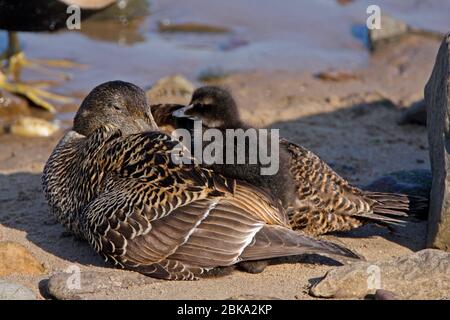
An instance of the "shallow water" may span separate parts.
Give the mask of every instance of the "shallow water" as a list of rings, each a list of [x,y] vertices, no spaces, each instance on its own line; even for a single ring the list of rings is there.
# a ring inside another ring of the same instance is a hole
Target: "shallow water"
[[[87,91],[101,82],[114,79],[127,80],[145,87],[161,77],[180,72],[194,81],[200,74],[253,70],[281,70],[313,72],[329,68],[344,68],[361,67],[368,63],[370,56],[364,44],[352,31],[356,25],[364,24],[367,18],[366,7],[375,1],[356,0],[348,5],[340,5],[334,0],[312,0],[308,1],[290,0],[182,0],[133,0],[122,12],[117,8],[104,12],[92,19],[82,22],[82,31],[65,31],[54,33],[21,33],[20,38],[26,54],[31,58],[65,58],[87,65],[86,68],[71,70],[72,78],[54,90],[66,94]],[[376,2],[382,11],[405,21],[413,27],[445,32],[450,28],[450,1],[436,0],[388,0]],[[159,21],[175,23],[193,22],[228,28],[231,32],[218,34],[206,33],[162,33],[157,30]],[[3,32],[0,36],[0,48],[5,45],[6,38]],[[26,77],[36,77],[25,72]]]

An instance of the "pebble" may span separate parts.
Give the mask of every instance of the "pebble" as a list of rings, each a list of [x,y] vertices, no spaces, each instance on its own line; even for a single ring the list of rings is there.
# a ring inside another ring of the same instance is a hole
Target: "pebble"
[[[190,100],[193,92],[195,88],[194,84],[181,75],[176,75],[162,78],[155,83],[146,93],[149,100],[151,104],[166,103],[172,103],[187,104]]]
[[[75,268],[73,273],[59,273],[51,276],[47,284],[47,290],[49,295],[59,300],[82,300],[89,299],[89,295],[95,294],[98,296],[102,296],[106,297],[108,293],[112,292],[119,289],[126,289],[131,287],[147,285],[161,281],[156,279],[145,276],[135,272],[114,270],[110,272],[84,271],[76,272]]]
[[[45,273],[45,269],[41,263],[31,254],[27,248],[20,244],[12,242],[0,242],[0,276],[5,276],[15,274],[38,275]]]
[[[369,295],[375,295],[375,298],[390,298],[397,297],[401,299],[450,299],[450,253],[433,249],[425,249],[412,254],[381,261],[365,262],[358,262],[348,265],[334,268],[328,271],[322,280],[315,284],[310,290],[310,294],[316,297],[329,298],[364,298]],[[379,289],[391,292],[392,294],[381,291],[376,294]]]
[[[33,291],[26,287],[12,282],[5,281],[0,279],[0,300],[36,300],[36,296],[33,292]]]
[[[9,132],[15,135],[26,137],[48,137],[52,135],[61,128],[57,124],[47,121],[43,119],[32,117],[22,117],[15,121],[9,128]]]
[[[158,22],[158,32],[179,32],[188,33],[186,32],[193,33],[228,33],[232,30],[224,27],[205,24],[193,22],[179,23],[172,23],[168,20]]]

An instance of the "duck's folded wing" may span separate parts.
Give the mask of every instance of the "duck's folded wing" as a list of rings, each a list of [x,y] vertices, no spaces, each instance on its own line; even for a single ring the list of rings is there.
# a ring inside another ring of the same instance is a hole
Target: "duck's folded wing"
[[[307,236],[295,231],[278,226],[270,225],[266,225],[258,232],[252,242],[246,248],[240,258],[245,261],[253,260],[257,260],[294,255],[309,254],[316,254],[329,257],[344,263],[363,258],[354,252],[342,246],[328,241],[320,240]]]
[[[324,255],[345,262],[349,260],[360,259],[361,257],[345,247],[326,241],[314,239],[294,231],[282,224],[275,223],[265,218],[273,215],[264,212],[277,210],[265,204],[266,199],[259,191],[251,186],[237,184],[234,196],[226,196],[218,201],[207,217],[198,225],[188,239],[170,258],[190,265],[211,267],[231,265],[243,260],[258,260],[293,255],[308,254],[315,254]]]

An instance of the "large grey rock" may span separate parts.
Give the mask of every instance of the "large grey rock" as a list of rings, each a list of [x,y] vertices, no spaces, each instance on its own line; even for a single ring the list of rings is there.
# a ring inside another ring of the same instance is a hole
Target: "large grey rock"
[[[450,109],[450,65],[449,61],[450,57],[450,34],[446,34],[438,52],[432,74],[425,88],[425,99],[428,107],[427,118],[428,135],[430,155],[433,179],[430,200],[430,205],[428,231],[428,237],[427,242],[428,246],[450,251],[450,153],[450,119],[449,115]]]
[[[0,300],[36,300],[36,296],[33,292],[33,291],[28,288],[21,285],[3,280],[0,280]]]
[[[47,289],[49,295],[59,300],[81,300],[88,299],[91,294],[100,294],[100,295],[119,289],[124,289],[137,286],[141,286],[157,282],[159,280],[152,278],[133,272],[113,270],[111,273],[90,271],[86,272],[60,273],[54,275],[48,280]]]
[[[310,293],[316,297],[331,298],[363,298],[368,295],[375,294],[378,299],[450,299],[450,254],[439,250],[431,249],[426,249],[410,255],[383,261],[367,262],[358,262],[353,264],[335,268],[328,271],[324,278],[310,289]]]

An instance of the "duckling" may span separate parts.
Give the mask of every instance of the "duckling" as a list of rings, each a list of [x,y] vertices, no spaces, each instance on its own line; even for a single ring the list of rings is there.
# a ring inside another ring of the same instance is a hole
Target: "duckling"
[[[280,138],[280,172],[272,177],[259,175],[257,170],[237,170],[235,165],[215,165],[214,170],[220,173],[232,170],[236,173],[233,178],[244,180],[263,188],[269,189],[273,195],[281,199],[289,217],[291,227],[295,230],[300,230],[311,235],[318,235],[336,231],[346,231],[359,227],[368,222],[375,222],[382,225],[399,224],[402,217],[406,217],[410,207],[408,196],[400,194],[394,194],[364,191],[351,185],[316,155],[310,151],[298,145]],[[178,118],[184,117],[193,120],[201,120],[204,129],[212,128],[221,130],[242,128],[247,129],[251,127],[242,121],[235,100],[227,90],[212,86],[203,86],[194,92],[189,106],[174,111],[173,115]],[[292,197],[293,188],[296,195]]]
[[[135,85],[120,81],[111,81],[98,86],[87,95],[76,114],[73,127],[60,141],[50,156],[45,166],[43,176],[43,189],[51,211],[63,225],[78,237],[85,240],[106,260],[118,267],[136,271],[152,277],[173,280],[192,280],[220,267],[232,266],[242,261],[264,260],[276,257],[312,253],[345,260],[358,259],[358,255],[340,245],[315,239],[291,230],[280,202],[264,190],[249,183],[219,174],[196,163],[179,141],[160,131],[155,123],[144,91]],[[192,160],[186,163],[178,162],[173,154]]]

